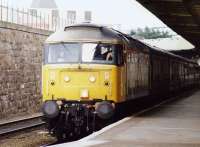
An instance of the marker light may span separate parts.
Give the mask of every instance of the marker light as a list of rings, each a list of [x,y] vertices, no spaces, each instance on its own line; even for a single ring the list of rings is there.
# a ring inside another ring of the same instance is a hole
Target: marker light
[[[49,76],[50,78],[50,80],[55,80],[56,78],[56,73],[52,71],[51,71]]]
[[[104,78],[105,80],[109,80],[110,77],[109,72],[105,72],[104,74]]]
[[[71,79],[67,76],[65,76],[64,79],[65,82],[69,82],[70,80]]]
[[[81,98],[85,98],[88,99],[89,98],[89,94],[88,89],[82,89],[80,95]]]
[[[90,82],[94,83],[96,80],[97,79],[93,76],[90,76],[89,79]]]

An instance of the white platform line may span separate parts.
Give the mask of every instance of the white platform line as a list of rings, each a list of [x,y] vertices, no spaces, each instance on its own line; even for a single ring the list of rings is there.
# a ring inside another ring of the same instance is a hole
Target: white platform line
[[[95,132],[90,135],[79,140],[80,141],[87,141],[99,135],[100,135],[105,132],[121,124],[126,122],[131,119],[140,115],[144,113],[154,109],[160,106],[173,100],[177,98],[178,97],[173,97],[171,98],[166,100],[160,103],[149,108],[148,108],[136,113],[129,117],[127,117],[112,124],[107,126],[96,132]]]
[[[72,147],[76,147],[77,145],[80,146],[85,147],[87,143],[89,143],[93,140],[90,140],[94,138],[99,135],[100,135],[109,130],[115,127],[120,125],[121,124],[126,122],[131,119],[135,119],[133,118],[136,117],[144,113],[152,110],[160,106],[173,100],[177,98],[178,97],[173,97],[171,98],[166,100],[158,104],[146,109],[132,115],[132,116],[124,118],[125,119],[119,120],[119,121],[107,126],[96,132],[92,133],[92,134],[81,139],[77,141],[71,142],[55,145],[51,146],[54,147],[62,147],[66,146],[65,147],[69,146]]]
[[[113,128],[114,127],[119,125],[131,119],[133,117],[127,117],[117,122],[107,126],[98,131],[93,133],[90,135],[79,140],[80,141],[86,141],[95,137]]]

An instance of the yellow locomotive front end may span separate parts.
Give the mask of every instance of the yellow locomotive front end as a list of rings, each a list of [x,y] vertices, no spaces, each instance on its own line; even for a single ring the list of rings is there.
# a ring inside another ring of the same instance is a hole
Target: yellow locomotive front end
[[[102,119],[108,119],[113,116],[116,102],[117,103],[123,102],[125,97],[125,89],[124,85],[125,77],[125,69],[123,65],[123,42],[117,34],[108,29],[91,25],[79,25],[65,28],[65,31],[55,33],[47,39],[43,55],[42,80],[43,105],[42,109],[44,116],[44,118],[48,124],[48,130],[59,138],[67,138],[76,135],[80,135],[82,131],[90,132],[95,128],[93,127],[95,115]]]
[[[107,100],[115,102],[119,102],[123,100],[121,99],[120,80],[120,70],[122,69],[115,65],[115,59],[114,57],[117,50],[121,49],[121,45],[97,43],[58,43],[56,44],[47,44],[45,50],[46,54],[45,59],[45,63],[43,66],[43,101],[54,100],[68,100],[72,101],[91,100]]]

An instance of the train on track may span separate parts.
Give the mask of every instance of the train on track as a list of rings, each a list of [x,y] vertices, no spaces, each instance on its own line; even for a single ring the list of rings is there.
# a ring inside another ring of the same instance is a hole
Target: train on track
[[[60,139],[68,138],[76,135],[80,135],[84,132],[92,132],[94,129],[94,121],[98,118],[102,120],[110,119],[114,115],[115,111],[120,105],[145,96],[155,96],[166,95],[184,88],[194,86],[199,84],[200,74],[200,69],[198,64],[187,59],[173,54],[155,47],[150,46],[130,36],[113,29],[101,26],[90,24],[77,24],[79,25],[68,26],[62,31],[55,32],[46,40],[45,47],[43,54],[42,81],[43,104],[42,109],[44,116],[44,120],[47,122],[49,131]]]

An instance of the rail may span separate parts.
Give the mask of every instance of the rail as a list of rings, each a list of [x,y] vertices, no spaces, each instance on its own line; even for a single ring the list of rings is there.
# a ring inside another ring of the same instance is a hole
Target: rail
[[[8,122],[0,124],[0,137],[3,136],[18,132],[34,128],[42,126],[46,123],[41,120],[42,115],[38,115],[38,116],[31,117],[18,120]]]

